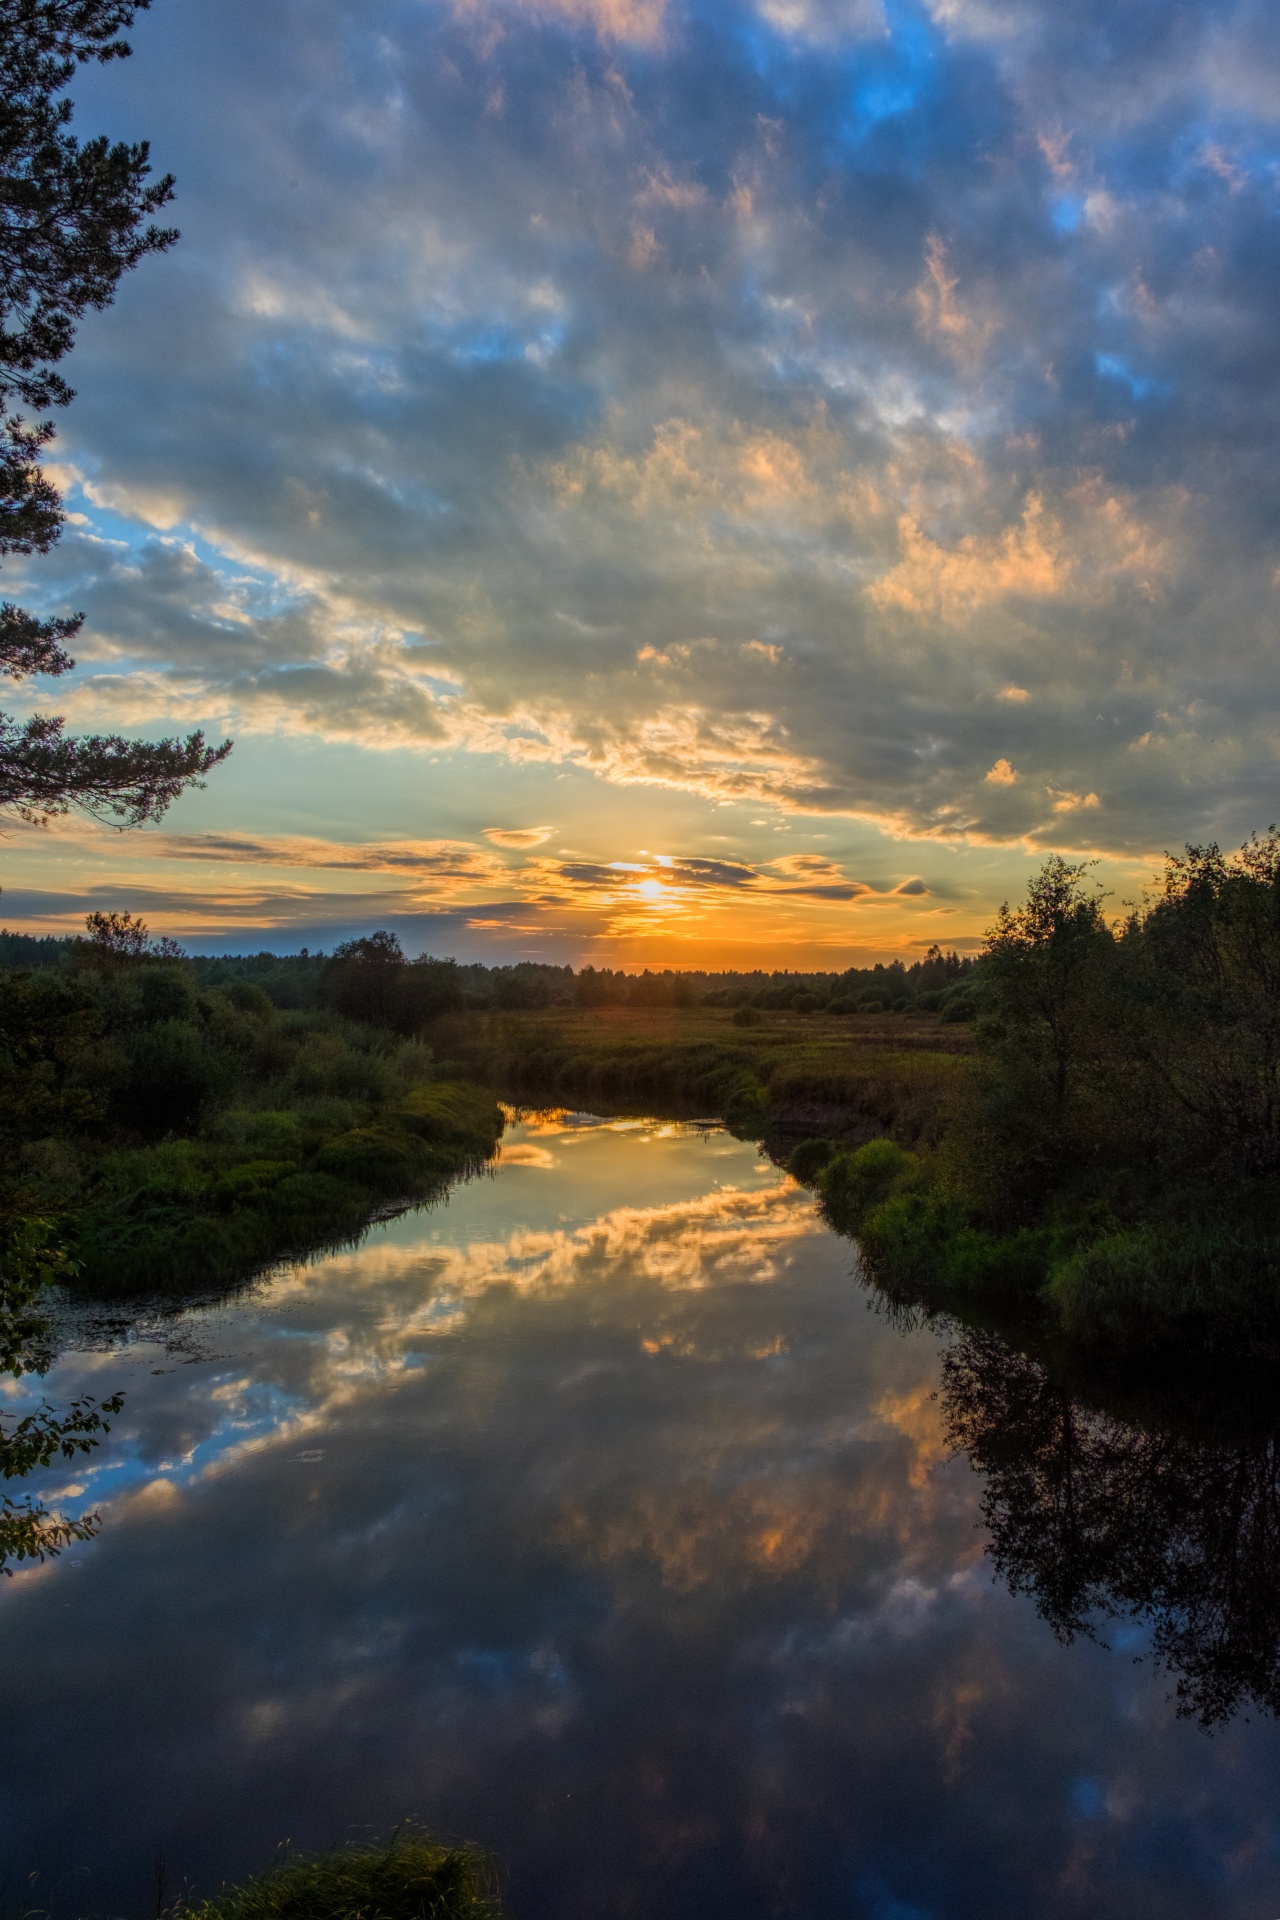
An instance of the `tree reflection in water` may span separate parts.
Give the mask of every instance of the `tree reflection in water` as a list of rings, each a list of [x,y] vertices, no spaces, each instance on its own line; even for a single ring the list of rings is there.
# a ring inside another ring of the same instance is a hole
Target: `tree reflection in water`
[[[1200,1422],[1196,1430],[1130,1421],[1071,1396],[1045,1366],[988,1332],[968,1331],[944,1358],[943,1407],[950,1440],[988,1480],[982,1503],[994,1564],[1012,1591],[1033,1595],[1039,1612],[1062,1642],[1093,1633],[1098,1618],[1139,1620],[1151,1628],[1153,1657],[1175,1679],[1178,1711],[1212,1728],[1251,1704],[1272,1714],[1280,1712],[1280,1453],[1276,1423]]]

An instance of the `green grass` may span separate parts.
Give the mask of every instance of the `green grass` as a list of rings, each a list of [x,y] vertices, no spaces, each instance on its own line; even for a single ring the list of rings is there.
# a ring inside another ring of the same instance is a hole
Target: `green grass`
[[[840,1138],[890,1131],[911,1142],[933,1139],[941,1129],[951,1092],[967,1071],[971,1032],[930,1015],[839,1016],[762,1011],[758,1025],[736,1026],[731,1010],[701,1007],[690,1009],[609,1008],[503,1016],[476,1014],[454,1018],[435,1037],[439,1051],[511,1097],[616,1105],[640,1102],[722,1120],[750,1137],[823,1131]]]
[[[177,1910],[180,1920],[500,1920],[502,1910],[492,1890],[493,1872],[485,1856],[472,1847],[452,1847],[423,1838],[397,1836],[389,1843],[352,1847],[315,1857],[290,1857],[268,1871],[201,1903],[183,1903]]]

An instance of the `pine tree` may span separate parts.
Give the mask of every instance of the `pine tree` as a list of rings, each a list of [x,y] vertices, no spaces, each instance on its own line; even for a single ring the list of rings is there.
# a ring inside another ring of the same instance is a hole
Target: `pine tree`
[[[127,58],[131,50],[120,34],[151,0],[0,0],[0,555],[47,553],[60,536],[65,517],[60,495],[40,464],[54,431],[51,419],[30,422],[21,410],[66,406],[74,396],[55,366],[70,350],[82,312],[110,305],[121,276],[149,254],[167,250],[179,235],[150,218],[173,198],[172,176],[152,180],[147,142],[110,144],[103,136],[82,143],[68,130],[73,106],[65,91],[79,64]],[[128,826],[159,817],[180,792],[227,756],[231,742],[211,748],[198,730],[185,738],[140,743],[117,736],[68,737],[61,717],[36,716],[23,723],[0,713],[0,810],[38,821],[75,807]],[[66,647],[83,625],[81,615],[41,620],[6,601],[0,607],[0,673],[13,679],[66,673],[75,664]]]

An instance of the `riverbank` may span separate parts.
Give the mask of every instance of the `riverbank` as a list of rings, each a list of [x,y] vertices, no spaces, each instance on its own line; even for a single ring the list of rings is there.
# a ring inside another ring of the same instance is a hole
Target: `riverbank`
[[[173,1920],[500,1920],[503,1911],[493,1891],[493,1871],[485,1856],[475,1848],[451,1846],[410,1833],[380,1845],[352,1846],[314,1857],[286,1857],[272,1869],[205,1901],[181,1902],[173,1912]]]
[[[70,1214],[67,1223],[75,1289],[100,1295],[151,1290],[175,1292],[234,1284],[281,1260],[308,1257],[355,1241],[374,1218],[424,1201],[483,1166],[493,1155],[504,1119],[490,1093],[467,1083],[423,1079],[379,1102],[320,1095],[280,1108],[229,1111],[209,1133],[105,1153],[92,1173],[88,1203]]]
[[[929,1013],[849,1015],[762,1010],[745,1026],[726,1008],[705,1005],[687,1008],[560,1010],[514,1015],[474,1013],[447,1016],[433,1026],[432,1039],[440,1057],[514,1102],[618,1105],[641,1102],[690,1116],[715,1117],[746,1137],[769,1138],[783,1145],[816,1133],[854,1144],[888,1132],[906,1142],[929,1146],[942,1136],[952,1102],[972,1061],[972,1029]]]
[[[463,1012],[436,1022],[433,1038],[450,1060],[512,1101],[658,1110],[717,1119],[753,1139],[819,1196],[831,1227],[858,1243],[865,1273],[891,1302],[1036,1335],[1128,1365],[1280,1359],[1280,1180],[1233,1166],[1225,1126],[1216,1141],[1168,1095],[1157,1070],[1116,1043],[1133,1023],[1127,1001],[1100,1003],[1104,989],[1093,983],[1074,988],[1084,1005],[1071,1009],[1075,1054],[1066,1097],[1054,1094],[1055,1061],[1038,1027],[989,967],[977,1022],[960,1026],[924,1010],[851,1015],[752,1008],[749,1021],[728,1008],[550,1010],[516,1015]]]
[[[423,1200],[491,1158],[504,1121],[494,1095],[457,1074],[439,1074],[428,1045],[326,1008],[283,1010],[248,982],[203,990],[181,959],[0,974],[0,1144],[5,1151],[0,1210],[6,1224],[33,1217],[52,1224],[70,1262],[69,1285],[95,1295],[186,1291],[237,1284],[276,1260],[303,1256],[353,1240],[377,1213]]]
[[[1168,859],[1163,892],[1116,924],[1108,921],[1086,867],[1049,858],[1019,907],[1002,909],[981,960],[973,1068],[936,1141],[912,1142],[901,1134],[862,1146],[815,1139],[804,1147],[795,1169],[815,1184],[833,1225],[858,1239],[867,1272],[893,1299],[924,1301],[967,1316],[978,1307],[1041,1317],[1059,1336],[1105,1354],[1178,1366],[1193,1358],[1280,1360],[1280,835],[1275,830],[1225,857],[1216,846]]]

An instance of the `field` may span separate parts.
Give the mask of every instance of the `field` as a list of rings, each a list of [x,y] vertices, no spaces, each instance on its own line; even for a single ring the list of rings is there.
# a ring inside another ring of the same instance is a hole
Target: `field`
[[[693,1116],[722,1118],[743,1131],[797,1137],[819,1133],[847,1141],[889,1131],[911,1144],[933,1142],[942,1127],[950,1092],[965,1075],[972,1049],[971,1029],[928,1014],[837,1016],[820,1013],[760,1012],[758,1024],[739,1026],[728,1009],[704,1007],[662,1009],[608,1008],[515,1014],[468,1013],[437,1023],[432,1038],[443,1071],[464,1069],[513,1101],[593,1103],[611,1107],[639,1103]]]

